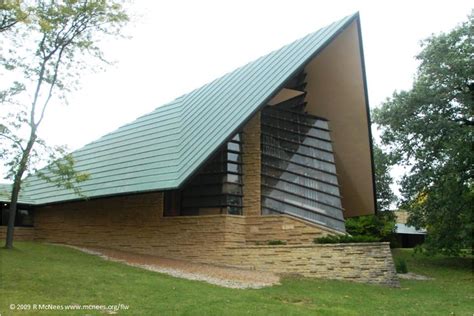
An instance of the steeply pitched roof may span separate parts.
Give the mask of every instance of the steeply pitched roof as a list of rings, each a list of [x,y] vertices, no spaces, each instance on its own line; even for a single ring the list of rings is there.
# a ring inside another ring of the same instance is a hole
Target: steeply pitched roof
[[[108,196],[117,194],[143,192],[177,188],[201,166],[212,153],[241,127],[250,117],[270,100],[284,85],[287,80],[304,67],[306,63],[331,41],[334,37],[345,29],[359,14],[355,14],[344,18],[229,73],[151,112],[74,152],[77,170],[90,173],[90,179],[80,184],[81,192],[88,197]],[[32,175],[25,185],[24,193],[37,204],[43,204],[80,198],[72,191],[58,188]]]

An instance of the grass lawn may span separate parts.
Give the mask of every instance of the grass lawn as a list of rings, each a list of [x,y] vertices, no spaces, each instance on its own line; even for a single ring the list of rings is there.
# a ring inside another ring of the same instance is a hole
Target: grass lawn
[[[436,278],[429,281],[402,280],[400,289],[338,281],[329,281],[309,279],[285,279],[280,286],[255,290],[240,290],[223,288],[201,282],[184,280],[108,261],[64,247],[28,242],[16,242],[16,249],[11,251],[0,248],[0,315],[105,315],[105,311],[11,311],[9,305],[14,304],[16,308],[32,308],[33,304],[52,304],[56,305],[83,304],[107,305],[118,304],[130,305],[128,309],[118,311],[119,315],[311,315],[474,315],[474,283],[471,258],[456,259],[439,257],[429,258],[419,255],[413,256],[409,250],[398,250],[394,252],[395,258],[405,258],[409,271]]]

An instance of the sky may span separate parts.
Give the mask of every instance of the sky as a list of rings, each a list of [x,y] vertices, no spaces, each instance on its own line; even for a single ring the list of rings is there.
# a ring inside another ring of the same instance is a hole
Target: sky
[[[419,51],[420,40],[442,31],[448,31],[465,19],[474,6],[473,1],[372,1],[256,1],[155,1],[137,0],[127,4],[133,21],[122,31],[128,38],[101,43],[107,58],[116,62],[104,72],[89,73],[81,78],[80,90],[70,93],[68,106],[54,101],[38,134],[53,145],[66,145],[73,151],[128,122],[228,72],[345,16],[360,11],[370,106],[377,107],[396,90],[409,89],[416,71],[417,63],[414,57]]]

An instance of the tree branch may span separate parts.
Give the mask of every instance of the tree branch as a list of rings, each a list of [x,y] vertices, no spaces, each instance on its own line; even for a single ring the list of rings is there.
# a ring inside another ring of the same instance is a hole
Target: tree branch
[[[24,151],[24,147],[22,146],[21,142],[5,134],[1,133],[0,132],[0,137],[4,137],[4,138],[8,139],[19,146],[22,151]]]

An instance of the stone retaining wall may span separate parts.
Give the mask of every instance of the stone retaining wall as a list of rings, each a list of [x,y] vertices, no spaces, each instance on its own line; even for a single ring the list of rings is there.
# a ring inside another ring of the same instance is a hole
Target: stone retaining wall
[[[67,203],[36,208],[35,213],[35,228],[16,228],[15,240],[35,239],[39,241],[68,244],[80,246],[107,248],[193,261],[282,273],[295,273],[310,277],[315,277],[394,285],[396,281],[391,254],[388,245],[383,243],[377,244],[316,245],[312,243],[313,238],[338,233],[327,228],[285,215],[257,216],[216,215],[196,216],[162,217],[162,193],[151,193],[138,195]],[[269,240],[281,240],[288,244],[283,246],[268,246]]]
[[[400,286],[398,281],[389,245],[389,243],[358,243],[356,244],[328,244],[298,245],[264,246],[247,246],[239,248],[228,248],[227,256],[223,260],[230,264],[246,266],[257,270],[288,274],[296,274],[311,277],[344,280],[367,283],[381,284],[391,286]]]

